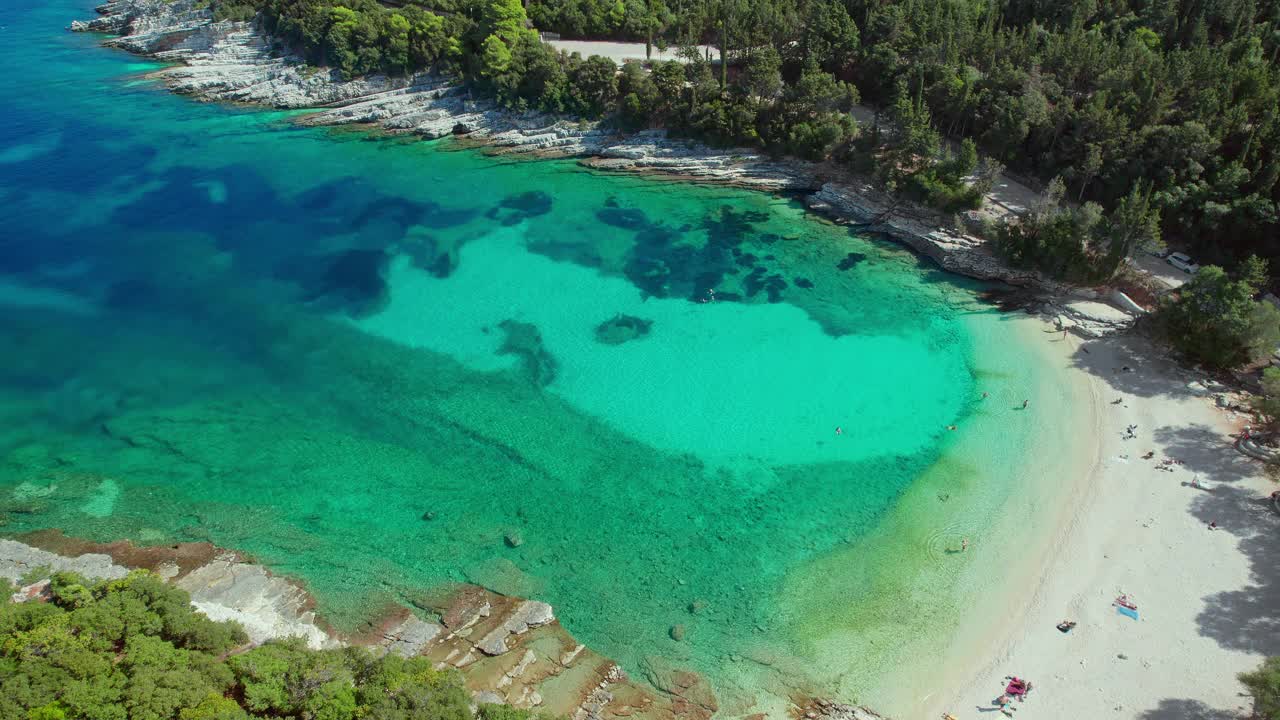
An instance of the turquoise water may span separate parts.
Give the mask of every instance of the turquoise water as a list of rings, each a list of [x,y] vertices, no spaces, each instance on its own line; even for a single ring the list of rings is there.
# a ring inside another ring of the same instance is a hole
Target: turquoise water
[[[975,299],[978,286],[944,277],[897,248],[806,216],[793,200],[755,193],[590,173],[569,162],[515,162],[439,144],[295,127],[287,115],[199,104],[169,95],[139,74],[156,68],[61,29],[90,6],[57,0],[22,3],[5,17],[0,56],[13,71],[0,78],[0,199],[8,213],[0,265],[0,516],[7,534],[55,526],[77,536],[153,543],[201,539],[242,550],[309,584],[326,619],[342,630],[358,630],[389,603],[410,605],[439,583],[462,581],[551,602],[576,637],[634,670],[648,654],[666,656],[710,676],[723,696],[741,704],[794,689],[853,693],[846,676],[886,670],[849,636],[897,631],[873,609],[889,599],[944,611],[948,598],[912,590],[914,574],[951,562],[943,546],[986,527],[1019,481],[1013,470],[1040,416],[1001,426],[985,421],[1044,391],[1041,366],[1011,326]],[[897,546],[878,535],[926,485],[941,501],[909,510],[922,539]],[[818,568],[837,599],[812,589]],[[960,526],[952,511],[964,496],[972,500]],[[675,623],[687,627],[683,643],[667,634]]]

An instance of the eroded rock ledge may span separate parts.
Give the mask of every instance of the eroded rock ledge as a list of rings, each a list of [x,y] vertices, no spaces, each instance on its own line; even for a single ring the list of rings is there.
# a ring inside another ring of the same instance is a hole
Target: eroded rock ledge
[[[603,170],[639,172],[774,191],[807,192],[806,203],[817,212],[895,238],[954,273],[1053,292],[1062,290],[1032,273],[1008,268],[991,254],[982,240],[957,227],[938,213],[883,196],[870,184],[834,168],[797,161],[776,161],[749,149],[720,150],[670,137],[658,129],[623,135],[599,125],[538,113],[512,113],[430,73],[401,78],[374,76],[346,81],[335,71],[313,69],[280,50],[253,22],[214,21],[211,11],[197,0],[113,0],[97,8],[100,17],[88,22],[73,22],[70,29],[117,34],[104,44],[175,64],[152,74],[175,92],[205,100],[249,103],[279,108],[316,110],[297,120],[306,125],[369,124],[391,132],[434,138],[457,133],[493,152],[581,158],[584,165]]]
[[[643,720],[706,720],[719,711],[716,696],[705,678],[655,657],[646,660],[642,669],[647,683],[633,682],[617,664],[585,647],[566,632],[547,603],[500,595],[472,585],[459,585],[425,602],[429,614],[424,618],[400,607],[363,636],[342,636],[327,628],[315,615],[311,596],[296,583],[275,575],[238,554],[202,542],[140,548],[125,541],[97,544],[66,537],[56,531],[41,531],[16,540],[0,540],[0,576],[15,582],[36,568],[73,571],[94,579],[119,578],[134,568],[150,569],[191,594],[193,606],[213,619],[240,621],[253,643],[302,635],[313,649],[358,644],[408,656],[427,656],[439,667],[457,667],[478,702],[500,702],[523,708],[537,708],[574,720],[599,720],[631,716]],[[841,705],[811,700],[798,714],[835,720],[874,720],[878,717],[866,711],[835,712]],[[48,581],[22,587],[19,597],[38,601]]]

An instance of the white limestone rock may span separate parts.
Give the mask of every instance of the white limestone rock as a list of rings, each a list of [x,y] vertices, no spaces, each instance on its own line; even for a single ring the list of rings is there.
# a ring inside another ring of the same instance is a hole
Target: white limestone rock
[[[546,603],[526,600],[520,603],[507,619],[475,643],[475,647],[487,655],[494,656],[503,654],[509,651],[507,640],[511,634],[522,634],[533,628],[547,624],[555,620],[553,609]]]
[[[410,614],[401,622],[386,632],[381,645],[389,652],[405,657],[412,657],[421,653],[432,641],[443,633],[445,629],[441,625],[424,621]]]
[[[109,555],[92,553],[70,558],[29,546],[23,543],[11,540],[0,540],[0,576],[16,584],[26,573],[39,568],[47,568],[56,572],[73,572],[93,580],[103,580],[124,578],[128,573],[128,569],[115,563]]]
[[[308,597],[302,589],[284,579],[270,575],[263,567],[243,562],[235,554],[227,553],[181,578],[174,584],[190,593],[193,606],[214,620],[230,620],[241,624],[252,642],[259,643],[278,638],[302,637],[312,649],[339,647],[340,643],[316,625],[314,614],[308,608]]]

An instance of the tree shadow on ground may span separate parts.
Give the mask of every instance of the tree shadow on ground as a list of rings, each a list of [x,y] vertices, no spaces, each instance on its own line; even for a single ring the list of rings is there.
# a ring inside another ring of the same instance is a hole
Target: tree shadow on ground
[[[1071,357],[1072,366],[1093,375],[1106,383],[1113,390],[1142,397],[1173,397],[1190,395],[1187,383],[1202,376],[1178,364],[1144,338],[1134,335],[1107,338],[1105,341],[1091,340],[1083,342]]]
[[[1257,461],[1238,452],[1219,431],[1207,425],[1198,424],[1160,427],[1154,430],[1152,438],[1166,457],[1182,461],[1182,469],[1216,483],[1237,483],[1259,474],[1262,468]]]
[[[1144,712],[1137,716],[1141,720],[1238,720],[1241,716],[1235,712],[1214,709],[1197,700],[1185,699],[1163,699],[1156,708]]]
[[[1159,428],[1154,437],[1168,456],[1182,459],[1187,470],[1213,483],[1213,490],[1199,491],[1190,511],[1204,524],[1217,523],[1217,532],[1224,532],[1238,538],[1240,550],[1250,564],[1250,584],[1242,588],[1213,594],[1205,598],[1206,605],[1197,618],[1200,633],[1228,649],[1268,655],[1280,655],[1280,516],[1275,513],[1268,499],[1241,481],[1261,472],[1261,464],[1238,453],[1210,428],[1203,425]]]
[[[1206,598],[1206,608],[1196,617],[1201,633],[1227,648],[1268,655],[1280,655],[1280,518],[1272,509],[1270,503],[1244,488],[1221,486],[1195,500],[1192,511],[1203,522],[1216,522],[1220,532],[1227,532],[1240,538],[1240,549],[1250,562],[1251,584],[1243,588],[1217,593]]]

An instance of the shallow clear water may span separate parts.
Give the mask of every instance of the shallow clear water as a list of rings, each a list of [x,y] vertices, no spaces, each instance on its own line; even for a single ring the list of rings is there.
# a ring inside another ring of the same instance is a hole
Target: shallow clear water
[[[989,525],[1019,481],[1012,470],[1033,435],[1033,416],[1010,408],[1044,392],[1040,361],[974,291],[891,246],[811,218],[790,200],[747,192],[590,173],[567,162],[513,162],[441,145],[295,127],[286,115],[191,103],[138,80],[151,66],[61,29],[91,11],[86,3],[24,1],[3,20],[0,57],[14,71],[0,77],[0,200],[8,211],[0,257],[0,517],[11,534],[49,526],[97,539],[204,540],[243,550],[310,585],[327,620],[355,630],[389,602],[408,604],[441,582],[462,581],[549,601],[577,638],[635,670],[646,655],[665,655],[711,676],[727,698],[797,688],[857,692],[848,675],[882,672],[884,659],[861,640],[926,631],[884,611],[887,606],[930,612],[932,631],[947,628],[948,586],[916,587],[912,582],[953,562],[950,546]],[[684,643],[667,636],[673,624],[687,626]],[[928,491],[929,504],[902,502]]]

